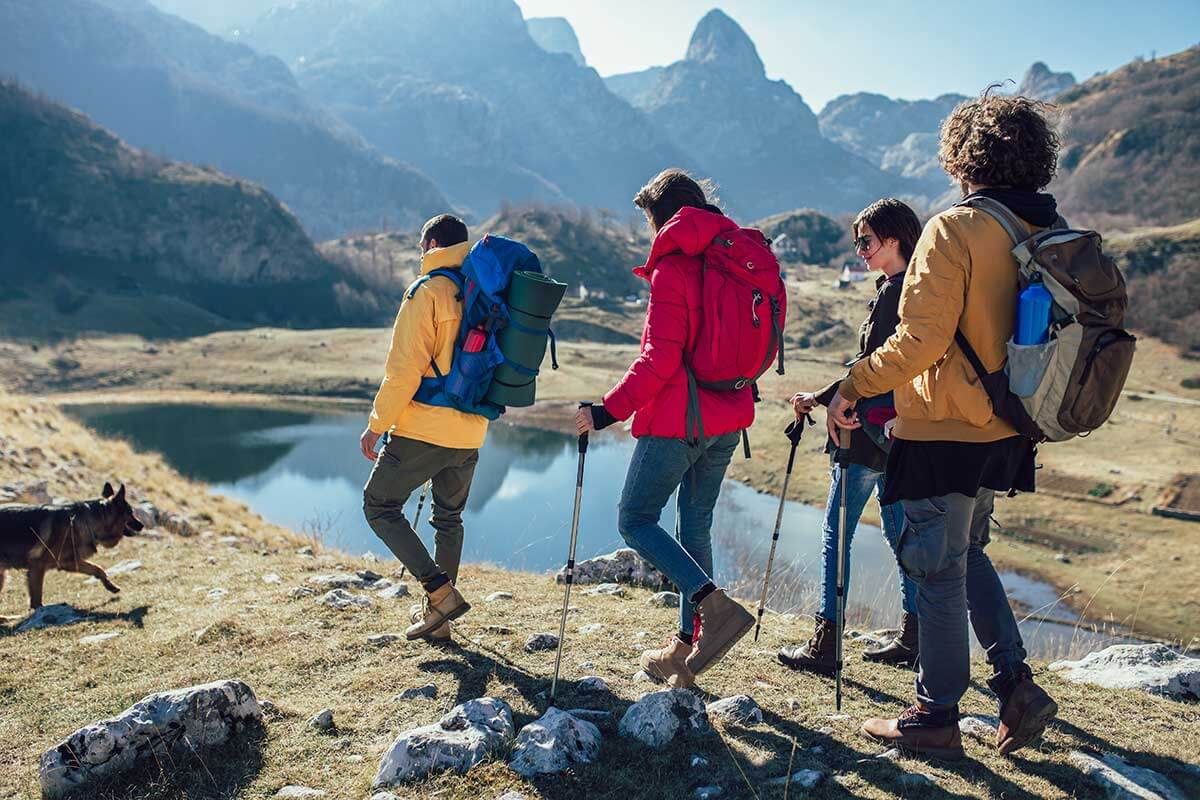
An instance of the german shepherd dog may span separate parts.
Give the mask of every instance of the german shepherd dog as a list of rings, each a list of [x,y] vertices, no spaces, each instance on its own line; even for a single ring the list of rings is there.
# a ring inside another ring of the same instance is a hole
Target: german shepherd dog
[[[123,483],[115,493],[110,483],[105,483],[101,498],[62,505],[33,505],[11,504],[0,505],[0,589],[4,585],[5,569],[26,569],[30,607],[36,609],[42,606],[44,575],[50,568],[82,573],[97,578],[109,592],[116,593],[120,591],[101,567],[86,560],[96,554],[98,546],[115,547],[124,536],[136,535],[144,526],[134,517]]]

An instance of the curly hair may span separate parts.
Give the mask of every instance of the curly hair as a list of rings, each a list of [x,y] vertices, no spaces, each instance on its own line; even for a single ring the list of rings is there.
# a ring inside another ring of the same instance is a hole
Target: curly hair
[[[998,186],[1037,191],[1049,184],[1056,172],[1060,138],[1046,116],[1053,106],[1025,97],[990,94],[995,87],[990,87],[978,98],[960,103],[941,126],[938,156],[946,172],[957,181],[983,186]]]

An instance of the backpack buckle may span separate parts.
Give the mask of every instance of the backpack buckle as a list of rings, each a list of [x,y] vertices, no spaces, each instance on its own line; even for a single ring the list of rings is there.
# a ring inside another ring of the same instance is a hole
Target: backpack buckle
[[[734,385],[734,390],[739,390],[745,387],[749,383],[749,379],[741,378],[736,381]]]

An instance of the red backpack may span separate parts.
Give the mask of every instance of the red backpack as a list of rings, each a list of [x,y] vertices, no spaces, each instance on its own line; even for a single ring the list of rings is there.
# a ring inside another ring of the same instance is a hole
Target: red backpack
[[[704,252],[701,276],[701,318],[692,348],[684,357],[689,385],[686,430],[691,441],[704,442],[704,433],[700,410],[699,389],[733,391],[752,386],[757,400],[756,380],[778,359],[777,373],[783,375],[783,331],[786,315],[786,292],[778,262],[770,248],[770,242],[759,230],[744,228],[733,233],[718,235]],[[748,441],[743,430],[744,453],[749,457]]]

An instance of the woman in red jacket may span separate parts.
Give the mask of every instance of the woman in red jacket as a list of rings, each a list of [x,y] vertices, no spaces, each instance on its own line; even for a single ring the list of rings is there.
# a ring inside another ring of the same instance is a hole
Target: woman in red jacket
[[[711,523],[725,473],[742,432],[754,421],[754,404],[751,387],[730,391],[698,390],[704,435],[694,442],[688,434],[688,382],[684,358],[694,349],[702,298],[702,254],[718,235],[727,238],[743,236],[740,227],[709,202],[702,187],[681,169],[666,169],[637,193],[634,203],[644,211],[655,234],[649,259],[633,272],[651,284],[640,355],[601,403],[580,409],[575,420],[580,434],[633,417],[633,434],[637,441],[620,501],[618,526],[624,540],[680,589],[680,629],[661,650],[643,652],[640,664],[649,674],[674,686],[689,687],[700,673],[721,658],[753,625],[753,616],[713,583]],[[677,488],[678,540],[659,525],[662,510]]]

